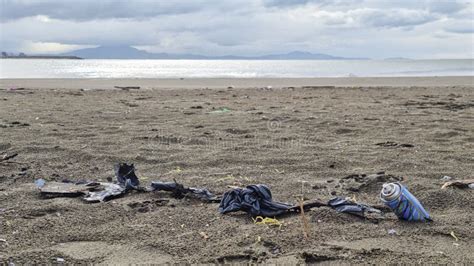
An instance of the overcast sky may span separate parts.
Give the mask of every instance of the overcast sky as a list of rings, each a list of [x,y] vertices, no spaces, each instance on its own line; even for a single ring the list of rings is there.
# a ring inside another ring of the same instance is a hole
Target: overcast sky
[[[284,53],[296,50],[330,54],[339,56],[381,58],[392,57],[429,58],[474,58],[474,6],[470,0],[260,0],[128,0],[1,0],[0,50],[14,52],[22,51],[26,53],[59,53],[81,48],[103,45],[129,45],[152,52],[189,53],[212,55],[257,55],[273,53]]]

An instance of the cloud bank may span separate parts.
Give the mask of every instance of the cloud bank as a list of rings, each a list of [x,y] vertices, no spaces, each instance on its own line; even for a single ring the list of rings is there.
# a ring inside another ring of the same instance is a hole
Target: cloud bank
[[[469,1],[422,1],[402,0],[396,1],[362,0],[237,0],[230,1],[214,0],[147,1],[143,0],[130,1],[120,0],[83,1],[63,0],[0,0],[0,49],[7,51],[21,51],[29,53],[58,53],[85,47],[104,45],[129,45],[153,52],[190,53],[210,55],[256,55],[270,53],[282,53],[297,50],[332,54],[341,56],[382,58],[399,56],[418,58],[474,58],[473,43],[474,33],[473,4]]]

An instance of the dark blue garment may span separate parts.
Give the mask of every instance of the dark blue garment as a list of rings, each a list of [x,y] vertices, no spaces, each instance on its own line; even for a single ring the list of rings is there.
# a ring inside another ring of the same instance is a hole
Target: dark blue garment
[[[135,171],[134,165],[132,164],[129,165],[125,163],[119,163],[114,166],[115,173],[118,183],[124,186],[128,189],[137,189],[139,185],[139,181],[134,171]]]
[[[381,211],[365,204],[356,203],[349,200],[345,198],[340,197],[336,197],[328,201],[328,205],[336,210],[336,211],[356,215],[361,217],[365,217],[365,212],[381,213],[379,212]]]
[[[261,184],[257,185],[251,185],[244,188],[237,188],[227,192],[224,194],[219,207],[219,212],[223,214],[231,212],[242,211],[246,212],[254,216],[258,216],[271,217],[283,214],[290,210],[293,206],[289,204],[273,201],[270,189],[266,185]]]

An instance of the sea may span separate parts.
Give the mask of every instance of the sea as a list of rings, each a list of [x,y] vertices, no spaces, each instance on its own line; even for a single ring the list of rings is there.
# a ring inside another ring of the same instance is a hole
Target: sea
[[[94,60],[90,59],[78,60],[56,59],[0,59],[0,78],[240,78],[303,77],[307,78],[316,77],[379,77],[410,76],[474,76],[474,59],[411,60],[406,59],[394,60]]]

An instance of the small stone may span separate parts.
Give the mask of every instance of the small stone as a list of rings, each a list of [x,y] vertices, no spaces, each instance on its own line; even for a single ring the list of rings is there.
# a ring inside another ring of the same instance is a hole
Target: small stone
[[[448,176],[444,176],[440,179],[445,180],[449,180],[454,179],[452,177]]]
[[[60,263],[63,262],[65,262],[65,259],[63,258],[58,257],[57,259],[56,257],[56,261]]]
[[[388,232],[389,235],[395,235],[396,234],[396,230],[394,229],[389,229]]]

